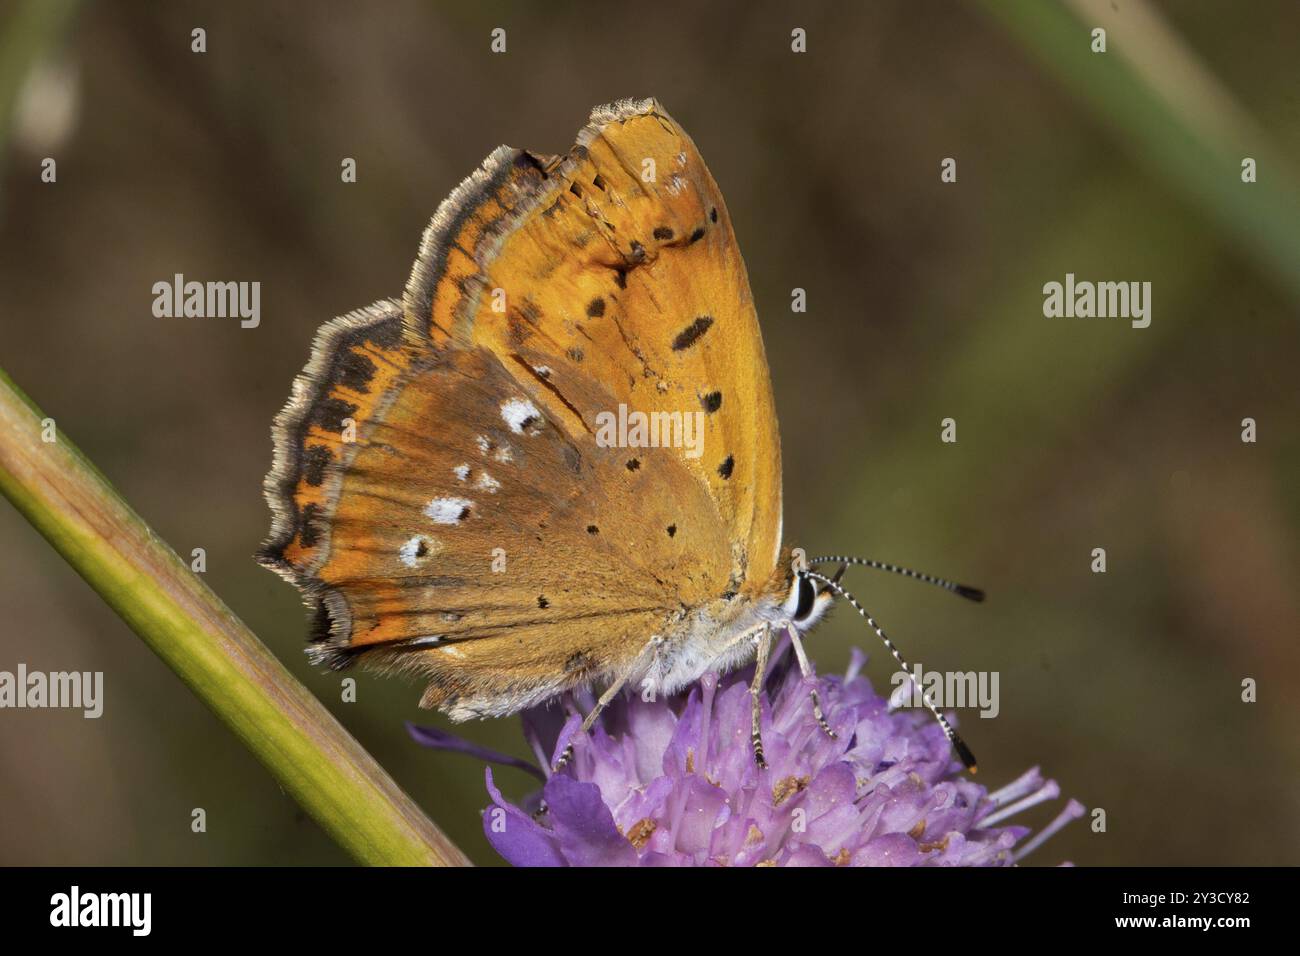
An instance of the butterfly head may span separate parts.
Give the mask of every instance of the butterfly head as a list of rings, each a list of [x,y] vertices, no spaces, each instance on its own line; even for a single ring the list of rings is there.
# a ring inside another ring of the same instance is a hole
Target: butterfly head
[[[809,568],[804,548],[787,549],[779,565],[774,583],[777,593],[784,596],[781,612],[782,618],[803,632],[807,632],[823,618],[833,604],[835,594],[832,588],[818,583],[807,575]],[[843,566],[835,575],[833,580],[838,581],[844,570]]]

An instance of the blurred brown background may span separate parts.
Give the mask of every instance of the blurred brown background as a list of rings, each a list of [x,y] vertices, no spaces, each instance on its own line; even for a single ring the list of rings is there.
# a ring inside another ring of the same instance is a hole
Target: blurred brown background
[[[0,362],[178,552],[207,549],[209,583],[478,862],[493,863],[477,817],[486,800],[478,762],[414,746],[401,721],[423,719],[416,686],[359,674],[360,701],[340,704],[339,676],[313,672],[301,653],[304,623],[296,592],[251,559],[269,524],[259,485],[270,463],[269,429],[321,321],[402,290],[424,225],[439,201],[498,143],[563,152],[596,103],[654,94],[691,133],[727,197],[763,321],[784,440],[787,536],[814,551],[848,550],[972,581],[991,592],[981,608],[889,576],[854,575],[855,589],[912,658],[931,668],[1001,672],[1000,718],[961,716],[991,788],[1036,763],[1088,806],[1107,809],[1107,833],[1077,821],[1032,860],[1089,864],[1300,864],[1300,744],[1297,466],[1300,460],[1297,303],[1253,255],[978,6],[959,3],[370,4],[240,3],[85,4],[42,34],[28,4],[0,4],[0,92],[15,102],[0,160]],[[0,711],[0,863],[310,864],[347,860],[219,723],[6,504],[0,504],[0,669],[104,670],[107,708],[99,721],[64,711]],[[1285,156],[1300,146],[1295,4],[1282,0],[1248,6],[1189,1],[1150,5]],[[188,278],[261,281],[262,326],[243,331],[235,320],[154,319],[151,285],[180,271]],[[1153,324],[1043,318],[1042,283],[1084,278],[1153,282]],[[870,677],[887,687],[885,655],[854,615],[838,614],[810,643],[822,669],[842,667],[855,643],[871,652]],[[514,719],[465,727],[472,739],[523,754]],[[57,157],[58,184],[39,182],[41,157]],[[958,158],[958,184],[940,184],[939,161]],[[939,420],[957,419],[959,443],[940,444]],[[489,31],[507,28],[508,54],[489,53]],[[790,314],[791,288],[808,290],[808,314]],[[809,53],[790,54],[793,26],[808,30]],[[497,779],[514,796],[531,785],[506,769]],[[341,158],[356,157],[360,181],[340,183]],[[1109,573],[1089,572],[1092,548],[1107,548]],[[1259,443],[1239,441],[1244,416],[1259,421]],[[1259,703],[1240,703],[1244,677],[1259,680]],[[208,833],[190,833],[191,808],[207,809]],[[207,29],[207,54],[190,53],[192,27]],[[1133,4],[1110,4],[1120,29]]]

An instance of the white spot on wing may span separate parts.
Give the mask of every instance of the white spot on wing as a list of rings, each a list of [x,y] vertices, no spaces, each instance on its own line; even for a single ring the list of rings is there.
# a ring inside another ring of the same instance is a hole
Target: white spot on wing
[[[436,539],[425,535],[416,535],[404,543],[399,549],[399,559],[408,567],[416,567],[420,559],[428,557],[443,549],[442,543]],[[419,553],[423,544],[423,554]]]
[[[494,494],[500,489],[502,483],[484,471],[480,475],[474,486],[476,488]]]
[[[432,499],[424,510],[425,514],[437,524],[455,525],[460,523],[462,513],[474,503],[466,499],[449,497]]]
[[[462,482],[466,481],[470,472],[470,466],[467,464],[461,464],[453,469],[453,473]]]
[[[530,420],[537,421],[541,419],[540,413],[530,400],[522,399],[508,399],[501,404],[501,414],[503,419],[513,432],[521,435],[524,431],[524,424]]]
[[[408,567],[415,567],[417,559],[417,554],[421,540],[420,536],[416,536],[404,543],[399,550],[399,556],[401,561]]]
[[[507,445],[503,444],[496,452],[494,457],[498,462],[509,463],[514,461],[514,456],[511,448]]]
[[[490,449],[491,445],[488,438],[482,435],[476,437],[477,445],[481,453],[486,454]]]

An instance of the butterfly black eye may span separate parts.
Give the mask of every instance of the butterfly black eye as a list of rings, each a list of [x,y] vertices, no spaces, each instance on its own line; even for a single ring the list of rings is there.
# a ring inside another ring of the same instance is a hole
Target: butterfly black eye
[[[811,614],[815,601],[815,590],[811,581],[806,577],[800,576],[797,581],[798,595],[797,605],[793,617],[795,621],[801,621],[805,619]]]

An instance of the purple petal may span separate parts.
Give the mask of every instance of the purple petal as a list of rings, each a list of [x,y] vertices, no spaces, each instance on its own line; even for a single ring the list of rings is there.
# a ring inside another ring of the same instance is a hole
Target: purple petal
[[[435,750],[468,754],[489,763],[517,768],[531,774],[544,782],[547,776],[531,762],[502,753],[466,740],[448,732],[434,727],[418,725],[408,722],[405,726],[409,734],[417,743]]]
[[[601,798],[600,789],[595,784],[579,782],[566,774],[555,774],[546,784],[544,792],[554,835],[558,839],[560,850],[571,866],[636,866],[638,854],[625,837],[618,831],[610,811]]]
[[[725,822],[729,814],[726,792],[697,775],[693,775],[687,782],[686,801],[675,829],[675,848],[697,858],[698,862],[705,862],[715,826]]]
[[[562,867],[568,864],[557,844],[556,838],[525,813],[504,800],[494,783],[491,768],[486,767],[486,787],[495,805],[486,810],[483,815],[484,834],[497,853],[514,867]]]
[[[798,847],[788,854],[782,865],[793,867],[827,867],[832,865],[826,855],[817,847],[805,844]]]
[[[855,853],[851,861],[853,866],[913,866],[923,862],[923,858],[914,840],[905,834],[899,833],[891,833],[873,839]]]

